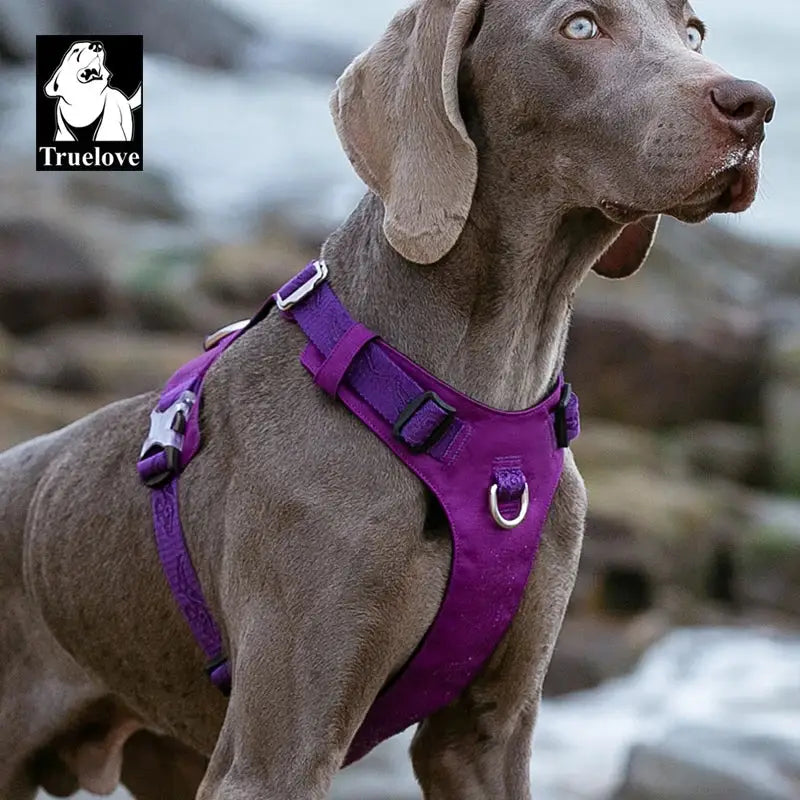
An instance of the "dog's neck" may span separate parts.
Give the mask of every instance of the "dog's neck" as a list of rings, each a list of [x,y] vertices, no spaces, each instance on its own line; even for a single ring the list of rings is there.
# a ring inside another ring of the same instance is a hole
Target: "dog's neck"
[[[566,212],[554,202],[550,208],[540,198],[527,214],[497,214],[486,201],[481,203],[479,191],[463,235],[450,253],[434,266],[423,266],[405,260],[389,245],[382,230],[383,205],[377,196],[368,193],[347,221],[328,239],[322,252],[331,270],[332,283],[353,316],[444,381],[481,402],[509,411],[528,407],[544,397],[562,369],[574,292],[596,259],[613,238],[613,230],[599,214],[587,210]]]

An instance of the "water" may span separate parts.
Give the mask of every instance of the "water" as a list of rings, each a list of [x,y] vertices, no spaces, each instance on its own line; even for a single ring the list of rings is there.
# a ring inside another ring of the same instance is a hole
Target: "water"
[[[691,728],[721,738],[734,732],[742,736],[768,735],[784,742],[788,751],[797,753],[800,743],[800,638],[755,631],[699,629],[674,632],[651,650],[632,675],[594,690],[544,702],[535,735],[531,775],[535,800],[607,800],[618,787],[633,744],[656,741],[669,732]],[[403,735],[385,744],[365,760],[343,772],[337,779],[331,800],[420,800],[406,753],[410,735]],[[118,800],[129,797],[120,790]]]

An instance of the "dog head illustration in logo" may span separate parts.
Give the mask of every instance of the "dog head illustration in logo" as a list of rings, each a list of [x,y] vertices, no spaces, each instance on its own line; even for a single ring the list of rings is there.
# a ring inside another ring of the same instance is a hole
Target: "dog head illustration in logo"
[[[131,141],[134,128],[133,111],[141,105],[141,85],[130,98],[108,84],[112,76],[105,64],[106,52],[101,42],[75,42],[69,47],[57,69],[44,88],[47,97],[57,97],[55,141],[75,141],[76,137],[71,128],[84,128],[94,123],[98,123],[93,137],[94,141]]]

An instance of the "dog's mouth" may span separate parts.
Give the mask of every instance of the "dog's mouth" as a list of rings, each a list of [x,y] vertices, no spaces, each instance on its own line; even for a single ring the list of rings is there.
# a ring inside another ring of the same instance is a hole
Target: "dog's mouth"
[[[99,57],[95,57],[89,64],[78,71],[77,77],[79,82],[85,84],[91,83],[93,81],[103,79],[102,68]]]
[[[757,193],[759,174],[759,159],[757,150],[751,149],[735,164],[714,175],[700,187],[674,208],[669,209],[665,212],[685,222],[700,222],[715,213],[740,213],[748,209],[753,203]]]
[[[740,213],[748,209],[755,200],[759,178],[759,152],[757,147],[744,152],[733,164],[715,172],[700,185],[676,205],[660,210],[646,210],[607,201],[601,201],[601,208],[605,215],[617,223],[628,224],[636,221],[645,216],[663,213],[674,217],[681,221],[691,223],[700,222],[717,213]]]

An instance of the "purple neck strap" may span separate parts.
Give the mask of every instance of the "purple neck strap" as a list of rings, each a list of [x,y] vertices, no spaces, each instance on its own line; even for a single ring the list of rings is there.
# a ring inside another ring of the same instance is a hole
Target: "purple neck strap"
[[[138,472],[151,491],[157,546],[167,579],[192,632],[205,653],[212,682],[225,693],[230,691],[231,675],[222,636],[210,612],[188,553],[178,510],[178,477],[200,448],[199,407],[205,375],[214,362],[236,339],[264,318],[274,303],[310,340],[300,360],[321,389],[344,404],[427,485],[439,501],[449,521],[453,539],[453,561],[447,591],[438,614],[413,658],[377,697],[351,747],[346,763],[358,759],[380,742],[452,702],[479,672],[511,623],[528,581],[547,515],[563,466],[563,450],[580,432],[577,398],[561,379],[548,399],[524,412],[504,412],[481,405],[435,378],[350,317],[328,283],[324,262],[313,262],[274,296],[248,326],[221,339],[213,349],[183,367],[170,379],[151,418],[150,434],[143,448]]]

